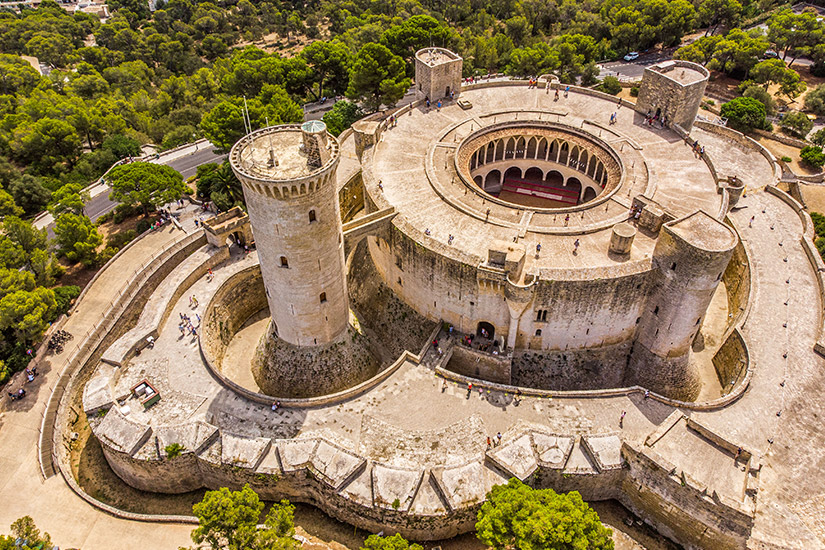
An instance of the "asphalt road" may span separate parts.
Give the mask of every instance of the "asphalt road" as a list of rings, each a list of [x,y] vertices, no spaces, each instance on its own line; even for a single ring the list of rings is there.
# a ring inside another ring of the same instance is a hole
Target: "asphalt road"
[[[641,79],[645,68],[650,65],[663,61],[671,59],[673,54],[674,49],[670,49],[659,53],[644,54],[632,62],[623,61],[623,60],[604,63],[599,65],[601,70],[598,78],[603,78],[606,76],[623,76],[633,80]]]
[[[162,163],[167,165],[173,168],[182,174],[184,180],[196,174],[197,167],[203,164],[211,162],[220,162],[227,156],[224,154],[215,154],[212,148],[208,146],[191,154]],[[107,213],[115,208],[118,203],[108,200],[109,193],[105,192],[91,198],[85,205],[84,211],[87,216],[93,220],[95,220],[100,216]],[[52,229],[51,225],[47,228],[50,233]]]

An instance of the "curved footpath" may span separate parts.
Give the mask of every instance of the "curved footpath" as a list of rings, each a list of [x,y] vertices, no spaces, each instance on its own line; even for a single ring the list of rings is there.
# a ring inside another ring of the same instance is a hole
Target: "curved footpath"
[[[78,306],[63,328],[75,336],[67,350],[57,356],[49,355],[38,364],[40,374],[34,383],[25,386],[29,394],[25,400],[11,404],[3,399],[4,410],[0,415],[0,532],[5,533],[12,522],[23,515],[31,515],[40,529],[49,532],[61,546],[93,549],[106,548],[130,549],[161,548],[176,548],[190,543],[191,525],[165,525],[148,527],[146,523],[115,518],[89,505],[73,492],[59,474],[43,481],[38,462],[38,439],[41,419],[53,387],[78,341],[100,321],[100,317],[129,276],[156,254],[185,235],[179,230],[167,225],[162,231],[145,234],[106,268],[88,288]],[[187,229],[193,228],[192,217],[197,207],[187,207],[180,218]]]

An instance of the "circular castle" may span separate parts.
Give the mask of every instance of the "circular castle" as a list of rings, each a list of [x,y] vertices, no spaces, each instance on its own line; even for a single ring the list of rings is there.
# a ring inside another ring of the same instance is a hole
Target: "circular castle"
[[[565,90],[554,81],[461,84],[461,57],[433,47],[416,54],[416,101],[392,112],[365,118],[336,139],[319,121],[260,129],[239,140],[228,157],[244,189],[249,215],[236,208],[205,222],[203,231],[182,238],[172,275],[161,277],[134,327],[114,341],[89,373],[82,404],[111,468],[128,484],[147,491],[174,493],[205,487],[252,485],[264,498],[288,498],[313,503],[338,518],[367,529],[397,531],[415,539],[434,540],[470,530],[486,490],[510,477],[559,490],[579,490],[587,499],[617,499],[669,537],[690,547],[739,548],[752,536],[764,449],[759,431],[727,430],[738,404],[753,399],[754,354],[743,328],[753,300],[754,275],[749,246],[742,238],[742,201],[762,200],[775,210],[794,204],[774,189],[776,165],[770,154],[726,128],[695,120],[709,74],[703,67],[678,60],[648,67],[635,105],[585,88]],[[173,328],[185,294],[201,297],[199,334],[189,340]],[[486,437],[500,431],[502,445],[487,448]],[[705,156],[690,146],[698,138],[708,147]],[[176,442],[184,451],[168,457],[165,449]],[[233,244],[255,242],[248,256]],[[741,195],[767,185],[770,193]]]

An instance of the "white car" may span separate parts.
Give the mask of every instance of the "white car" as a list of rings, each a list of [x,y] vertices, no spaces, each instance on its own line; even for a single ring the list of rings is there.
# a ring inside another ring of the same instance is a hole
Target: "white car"
[[[626,55],[622,58],[626,61],[633,61],[639,58],[640,55],[639,52],[631,52]]]

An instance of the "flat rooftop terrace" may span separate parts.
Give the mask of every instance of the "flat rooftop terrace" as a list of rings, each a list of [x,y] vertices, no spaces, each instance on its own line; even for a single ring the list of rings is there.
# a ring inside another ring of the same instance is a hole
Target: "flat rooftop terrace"
[[[444,255],[468,263],[486,261],[490,242],[497,240],[524,244],[528,253],[526,270],[559,279],[590,279],[608,267],[628,272],[647,269],[656,239],[638,232],[629,258],[613,259],[607,254],[613,225],[629,218],[633,197],[646,193],[677,217],[683,217],[700,208],[715,218],[721,212],[722,200],[710,170],[674,132],[644,125],[644,117],[625,107],[617,108],[615,101],[571,91],[568,97],[557,100],[543,89],[528,89],[525,85],[464,89],[461,97],[474,105],[466,111],[450,101],[442,109],[419,107],[397,119],[397,125],[384,131],[371,156],[371,171],[365,171],[365,187],[380,207],[393,206],[400,213],[395,224],[419,243]],[[461,141],[485,126],[510,122],[514,123],[533,121],[562,125],[572,132],[585,132],[614,151],[622,163],[621,185],[605,200],[598,199],[572,209],[555,211],[499,202],[476,192],[474,182],[465,183],[455,170],[455,155]],[[617,124],[607,125],[611,113],[617,111]],[[541,244],[541,255],[532,253]],[[574,243],[578,238],[580,245],[576,251]]]
[[[651,69],[665,75],[683,85],[689,85],[707,78],[701,71],[688,67],[678,66],[673,62],[666,62],[652,66]]]

